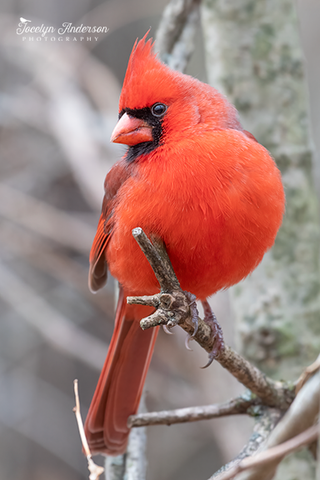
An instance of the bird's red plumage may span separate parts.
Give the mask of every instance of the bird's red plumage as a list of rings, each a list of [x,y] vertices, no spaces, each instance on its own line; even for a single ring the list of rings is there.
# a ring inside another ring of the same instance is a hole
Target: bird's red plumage
[[[127,155],[115,165],[106,177],[106,193],[98,230],[91,252],[90,286],[95,290],[105,284],[107,264],[111,274],[117,278],[127,294],[154,294],[159,288],[154,273],[132,236],[132,228],[141,227],[147,235],[156,235],[163,240],[182,288],[204,299],[221,289],[229,287],[246,277],[261,261],[265,252],[272,246],[283,217],[285,199],[279,171],[266,149],[257,142],[252,135],[241,128],[235,108],[213,88],[193,78],[171,70],[160,62],[152,52],[151,40],[142,39],[134,48],[131,54],[120,100],[119,111],[134,115],[136,111],[146,111],[157,103],[165,104],[167,109],[161,121],[161,137],[152,149],[143,151],[130,162]],[[149,365],[154,338],[145,332],[139,332],[133,347],[139,358],[138,362],[127,362],[123,349],[131,349],[130,342],[121,338],[119,325],[131,316],[137,322],[143,314],[133,307],[124,313],[117,315],[117,324],[99,386],[92,403],[86,427],[89,443],[94,437],[94,425],[100,432],[99,448],[91,441],[92,449],[112,454],[124,452],[128,431],[121,409],[125,412],[125,416],[136,411],[141,393],[141,364]],[[132,393],[119,403],[119,393],[126,389]],[[123,419],[114,427],[112,415]],[[140,371],[140,377],[136,375],[135,363]]]

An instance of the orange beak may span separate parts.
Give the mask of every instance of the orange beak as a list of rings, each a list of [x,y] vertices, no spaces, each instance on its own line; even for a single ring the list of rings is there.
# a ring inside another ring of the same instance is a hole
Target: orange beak
[[[153,141],[152,131],[152,127],[145,122],[144,120],[129,116],[126,112],[120,119],[116,125],[112,133],[111,138],[111,142],[125,144],[129,146],[133,146],[140,143]]]

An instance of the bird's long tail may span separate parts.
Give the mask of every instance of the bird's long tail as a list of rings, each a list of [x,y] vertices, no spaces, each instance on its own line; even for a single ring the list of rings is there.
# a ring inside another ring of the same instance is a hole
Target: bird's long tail
[[[126,295],[121,288],[117,307],[114,331],[108,352],[88,414],[85,424],[85,430],[91,453],[104,453],[110,455],[118,455],[125,452],[128,440],[129,432],[127,425],[127,420],[129,416],[137,412],[145,380],[152,355],[157,334],[158,328],[142,331],[139,322],[144,317],[148,316],[152,310],[148,307],[126,304]]]

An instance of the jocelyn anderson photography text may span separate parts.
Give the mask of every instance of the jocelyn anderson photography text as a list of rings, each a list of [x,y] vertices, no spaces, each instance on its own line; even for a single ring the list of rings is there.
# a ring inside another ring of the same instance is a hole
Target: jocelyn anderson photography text
[[[21,17],[16,32],[19,35],[23,35],[22,40],[39,41],[79,41],[91,41],[92,37],[96,42],[99,38],[95,36],[91,37],[85,37],[83,36],[77,37],[76,34],[104,34],[108,32],[109,28],[105,26],[87,26],[82,24],[75,27],[71,22],[64,22],[60,28],[43,24],[35,26],[30,24],[32,21]]]

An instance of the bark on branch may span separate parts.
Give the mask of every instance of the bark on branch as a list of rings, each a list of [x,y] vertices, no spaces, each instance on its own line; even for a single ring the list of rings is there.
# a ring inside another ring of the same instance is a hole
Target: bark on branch
[[[243,414],[250,414],[250,409],[261,404],[261,400],[256,397],[249,397],[241,396],[219,405],[198,406],[196,407],[184,408],[167,411],[153,412],[148,412],[130,416],[128,419],[128,428],[155,425],[170,425],[180,423],[192,422],[201,420],[217,418],[225,416]]]

